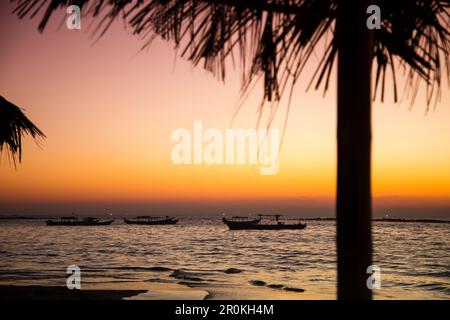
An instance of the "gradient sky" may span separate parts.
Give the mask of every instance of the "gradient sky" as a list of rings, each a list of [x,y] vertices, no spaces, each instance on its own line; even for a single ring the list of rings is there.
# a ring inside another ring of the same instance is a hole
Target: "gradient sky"
[[[88,23],[82,20],[82,31],[71,31],[60,25],[64,16],[54,17],[44,34],[37,32],[38,20],[19,20],[11,14],[12,5],[2,2],[0,13],[0,95],[25,109],[27,114],[47,135],[40,148],[30,139],[26,139],[22,164],[15,170],[3,153],[0,166],[0,214],[37,213],[100,210],[138,213],[150,208],[176,207],[179,212],[189,204],[208,207],[204,212],[217,213],[218,208],[234,207],[246,211],[256,208],[291,208],[324,208],[319,214],[332,214],[336,174],[336,96],[334,75],[331,88],[323,98],[323,91],[305,91],[313,69],[307,70],[294,95],[286,134],[281,154],[279,174],[272,176],[261,176],[258,169],[251,165],[229,166],[174,166],[169,156],[173,144],[170,140],[171,132],[178,127],[192,129],[194,120],[202,120],[205,127],[228,128],[239,95],[241,70],[229,68],[225,85],[200,68],[193,68],[189,62],[178,58],[172,44],[157,40],[148,50],[140,52],[143,41],[133,36],[118,22],[98,43],[89,38]],[[426,113],[423,91],[411,109],[408,99],[394,105],[390,90],[384,103],[376,102],[373,107],[373,190],[376,207],[383,208],[383,213],[402,209],[402,213],[435,216],[450,216],[450,92],[448,84],[444,82],[441,101],[435,110]],[[261,93],[258,85],[236,118],[235,127],[251,128],[255,126]],[[284,101],[273,126],[282,128],[286,105]]]

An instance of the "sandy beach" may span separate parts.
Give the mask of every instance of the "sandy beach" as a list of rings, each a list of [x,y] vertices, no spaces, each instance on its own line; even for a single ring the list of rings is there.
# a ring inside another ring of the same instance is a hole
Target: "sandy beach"
[[[93,289],[70,290],[62,286],[46,286],[34,285],[30,286],[24,285],[0,285],[0,299],[3,300],[210,300],[233,299],[257,299],[264,300],[268,299],[279,300],[279,299],[288,300],[302,299],[298,293],[279,290],[273,290],[262,288],[253,288],[247,289],[230,287],[226,288],[213,287],[199,288],[176,284],[152,284],[148,290],[140,289],[111,289],[107,288]]]
[[[59,286],[26,286],[0,285],[0,298],[3,300],[119,300],[125,298],[134,296],[146,292],[143,290],[70,290],[65,287]]]

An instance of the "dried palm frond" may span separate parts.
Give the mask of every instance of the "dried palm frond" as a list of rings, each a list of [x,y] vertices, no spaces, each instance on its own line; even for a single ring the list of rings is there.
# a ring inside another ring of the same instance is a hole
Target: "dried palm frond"
[[[44,133],[38,128],[28,119],[20,108],[0,96],[0,152],[3,152],[4,148],[10,155],[15,165],[17,158],[20,162],[22,158],[22,137],[27,134],[31,135],[34,139],[45,137]]]
[[[337,10],[341,0],[113,0],[80,0],[76,1],[50,0],[11,0],[17,4],[14,11],[19,17],[34,16],[47,4],[44,15],[39,25],[39,31],[44,30],[50,16],[56,9],[73,4],[80,5],[85,15],[101,18],[98,27],[102,35],[116,18],[122,17],[137,35],[149,35],[149,42],[157,35],[182,47],[182,55],[197,65],[202,63],[205,68],[224,80],[226,60],[238,51],[243,69],[242,92],[249,90],[252,81],[263,78],[264,100],[279,100],[288,83],[294,85],[320,42],[325,41],[325,50],[321,55],[320,62],[313,79],[316,83],[316,90],[323,83],[326,92],[335,59],[339,51],[334,34],[334,27]],[[381,8],[381,30],[374,30],[375,92],[381,87],[381,99],[384,99],[386,73],[391,70],[394,82],[394,98],[397,102],[397,70],[403,70],[408,88],[415,89],[421,79],[426,84],[428,103],[439,97],[444,67],[448,78],[450,74],[450,35],[450,0],[378,0],[373,3]]]

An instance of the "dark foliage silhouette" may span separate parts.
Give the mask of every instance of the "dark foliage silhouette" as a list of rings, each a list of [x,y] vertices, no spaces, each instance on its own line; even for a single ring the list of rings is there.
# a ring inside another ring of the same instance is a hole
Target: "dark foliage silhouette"
[[[17,160],[21,163],[22,155],[22,137],[27,134],[32,136],[35,139],[45,137],[44,133],[30,121],[19,107],[11,103],[1,96],[0,97],[0,152],[6,151],[11,157],[15,165]]]

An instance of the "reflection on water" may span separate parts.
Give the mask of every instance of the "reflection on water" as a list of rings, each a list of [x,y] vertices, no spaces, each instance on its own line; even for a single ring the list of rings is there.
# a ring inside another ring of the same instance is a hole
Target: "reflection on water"
[[[0,284],[29,284],[66,285],[66,267],[73,264],[81,266],[83,288],[104,287],[119,289],[124,288],[182,288],[178,293],[190,290],[194,293],[206,292],[210,298],[255,298],[334,299],[336,295],[336,281],[335,226],[333,221],[310,222],[305,230],[264,231],[228,231],[218,218],[184,218],[175,226],[134,226],[116,222],[112,226],[90,227],[49,227],[41,220],[0,222]],[[450,225],[377,222],[374,226],[374,263],[382,268],[382,288],[376,291],[375,298],[402,299],[450,299],[450,258],[449,253]],[[144,298],[159,298],[153,293],[149,292]]]

